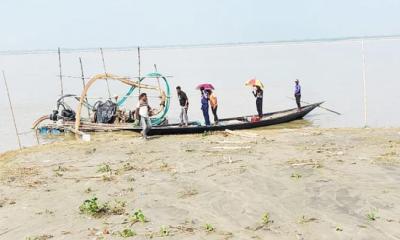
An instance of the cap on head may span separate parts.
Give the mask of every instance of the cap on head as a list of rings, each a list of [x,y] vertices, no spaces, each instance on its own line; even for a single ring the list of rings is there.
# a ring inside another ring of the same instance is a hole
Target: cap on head
[[[298,83],[299,81],[299,79],[297,79],[294,81]]]
[[[181,87],[179,86],[176,87],[177,90],[181,90]]]

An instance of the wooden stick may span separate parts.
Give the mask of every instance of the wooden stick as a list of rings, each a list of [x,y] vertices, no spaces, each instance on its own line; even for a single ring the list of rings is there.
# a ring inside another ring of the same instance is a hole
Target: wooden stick
[[[38,130],[36,129],[34,129],[35,133],[36,140],[38,145],[40,145],[39,137],[38,134]]]
[[[90,135],[83,132],[75,129],[71,127],[65,127],[64,129],[73,133],[77,136],[80,136],[82,140],[86,141],[90,141],[91,138]]]
[[[80,66],[81,70],[81,76],[83,87],[84,90],[86,84],[85,79],[83,65],[81,57],[79,57]],[[90,111],[91,111],[89,105],[87,105],[88,116],[90,120],[91,116]],[[87,103],[88,101],[88,99],[86,95],[85,99]]]
[[[158,87],[159,89],[160,95],[161,97],[162,92],[160,83],[159,78],[160,77],[157,77]],[[154,63],[154,68],[156,73],[158,73],[157,65],[155,64]]]
[[[107,72],[104,58],[103,50],[101,47],[100,49],[102,60],[104,72],[107,76]],[[105,80],[106,80],[107,87],[109,98],[110,100],[111,98],[111,94],[109,85],[107,77]]]
[[[59,74],[60,72],[59,76],[60,80],[61,96],[65,95],[64,94],[63,85],[62,68],[61,55],[61,51],[59,46],[58,50],[58,54],[59,66]]]
[[[338,115],[342,115],[342,114],[338,112],[321,106],[317,106],[320,108],[330,112],[334,113]],[[301,100],[301,102],[307,104],[312,104],[307,102]],[[288,97],[287,98],[294,100],[296,99],[289,97]]]
[[[15,130],[18,142],[19,148],[22,149],[22,147],[19,135],[18,130],[16,123],[16,121],[12,104],[11,99],[9,92],[8,86],[4,70],[3,69],[2,73],[7,94],[10,108],[14,125]]]
[[[366,68],[365,57],[364,40],[361,40],[362,56],[362,65],[363,87],[363,91],[364,109],[364,127],[367,127],[367,93],[366,76]]]
[[[141,58],[140,51],[140,47],[137,48],[138,54],[138,70],[139,86],[139,96],[141,92],[141,84],[140,86],[141,78]]]

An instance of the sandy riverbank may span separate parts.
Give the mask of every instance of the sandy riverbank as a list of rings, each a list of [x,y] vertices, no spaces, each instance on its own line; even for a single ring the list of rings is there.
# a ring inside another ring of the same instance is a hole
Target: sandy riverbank
[[[130,235],[129,229],[137,233],[132,239],[168,238],[176,239],[400,239],[400,129],[327,129],[306,128],[302,129],[269,129],[242,132],[247,136],[237,136],[218,133],[207,135],[166,136],[145,141],[128,134],[99,135],[90,143],[68,141],[25,149],[19,152],[10,152],[0,156],[0,239],[71,239],[122,239],[121,235]],[[99,205],[108,201],[108,206],[96,208],[97,214],[81,213],[79,208],[85,200],[97,196]],[[146,218],[144,223],[135,221],[134,212],[140,209]]]

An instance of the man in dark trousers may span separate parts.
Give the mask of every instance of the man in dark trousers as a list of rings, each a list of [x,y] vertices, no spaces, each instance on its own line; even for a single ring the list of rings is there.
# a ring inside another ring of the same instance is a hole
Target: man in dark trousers
[[[177,86],[176,88],[180,106],[181,106],[180,119],[180,125],[188,126],[188,116],[187,114],[189,103],[188,97],[184,91],[182,91],[180,86]]]
[[[253,94],[256,99],[256,106],[259,118],[261,119],[263,116],[263,91],[260,86],[255,86],[255,92],[253,89]]]
[[[295,89],[294,94],[296,101],[297,106],[299,111],[301,110],[301,87],[299,83],[299,81],[297,78],[295,81]]]

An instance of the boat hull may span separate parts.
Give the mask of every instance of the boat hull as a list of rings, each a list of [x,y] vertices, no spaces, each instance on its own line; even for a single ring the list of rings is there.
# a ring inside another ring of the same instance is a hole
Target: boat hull
[[[212,131],[236,130],[250,129],[268,126],[290,122],[296,120],[301,119],[317,107],[323,103],[312,104],[302,107],[301,111],[297,111],[297,109],[292,109],[271,113],[264,114],[262,119],[258,121],[254,122],[242,122],[227,124],[222,124],[231,120],[246,119],[252,116],[247,116],[236,118],[232,118],[220,119],[220,124],[213,126],[189,126],[185,127],[173,126],[155,126],[149,131],[148,135],[166,135],[187,134],[202,133]],[[129,130],[137,132],[141,132],[141,128],[134,128]]]

